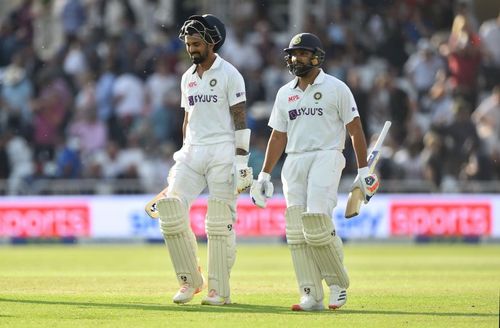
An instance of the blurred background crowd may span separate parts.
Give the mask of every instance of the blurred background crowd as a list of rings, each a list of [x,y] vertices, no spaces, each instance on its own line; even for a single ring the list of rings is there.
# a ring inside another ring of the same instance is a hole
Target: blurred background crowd
[[[234,1],[120,0],[21,0],[0,2],[0,194],[16,194],[158,192],[165,184],[173,153],[182,146],[182,121],[184,113],[180,109],[180,75],[191,64],[177,30],[189,15],[210,12],[219,16],[226,24],[228,35],[220,54],[240,70],[246,80],[247,92],[248,124],[252,131],[250,163],[256,173],[260,170],[269,133],[267,123],[277,90],[292,78],[285,67],[283,50],[296,32],[313,32],[322,39],[327,54],[323,69],[347,83],[356,98],[367,138],[373,140],[386,119],[393,122],[379,168],[385,192],[500,192],[500,6],[497,1],[449,0],[410,0]],[[352,149],[347,140],[345,177],[357,173]],[[342,190],[351,183],[352,179],[343,179]],[[279,184],[279,169],[272,176]]]

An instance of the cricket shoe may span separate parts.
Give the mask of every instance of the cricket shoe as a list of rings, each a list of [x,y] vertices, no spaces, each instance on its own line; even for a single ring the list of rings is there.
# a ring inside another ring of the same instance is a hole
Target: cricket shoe
[[[313,296],[309,295],[305,295],[301,297],[300,302],[301,303],[292,305],[292,311],[319,311],[324,310],[324,306],[322,301],[316,301]]]
[[[205,298],[202,299],[201,304],[204,305],[212,305],[219,306],[228,304],[232,304],[229,297],[222,297],[218,295],[216,291],[212,289]]]
[[[183,284],[176,294],[175,294],[173,298],[173,302],[177,304],[182,304],[190,302],[193,298],[195,294],[197,294],[201,292],[205,284],[205,280],[203,276],[202,275],[203,282],[201,286],[197,288],[191,286],[191,285],[187,283]]]
[[[329,309],[333,309],[333,310],[337,309],[341,307],[346,303],[347,299],[347,294],[346,289],[340,287],[340,286],[336,285],[332,285],[330,286],[329,286],[331,294],[330,293],[329,305]]]

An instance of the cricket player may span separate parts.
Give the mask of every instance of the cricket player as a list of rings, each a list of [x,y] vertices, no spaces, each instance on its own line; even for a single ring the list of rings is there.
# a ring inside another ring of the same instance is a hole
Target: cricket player
[[[329,309],[336,309],[345,304],[347,296],[346,291],[349,286],[349,278],[343,263],[342,242],[335,230],[331,215],[337,203],[337,192],[342,171],[345,166],[345,159],[342,153],[346,136],[346,127],[352,141],[357,159],[359,177],[354,182],[352,188],[358,187],[362,190],[366,203],[377,190],[379,183],[377,176],[369,173],[367,165],[367,147],[357,107],[351,91],[344,83],[332,76],[327,74],[320,68],[324,60],[325,54],[320,41],[314,34],[302,33],[293,37],[288,48],[284,49],[286,54],[285,58],[289,71],[297,77],[278,91],[268,125],[273,129],[268,143],[263,167],[252,187],[250,192],[255,205],[265,208],[266,200],[273,195],[273,187],[270,174],[283,152],[288,154],[282,169],[281,176],[287,207],[286,214],[286,235],[301,295],[300,303],[292,306],[293,311],[311,311],[324,309],[323,299],[324,295],[322,282],[324,279],[330,290]]]
[[[175,165],[169,171],[167,196],[157,202],[161,230],[170,255],[181,288],[173,297],[173,302],[180,304],[188,302],[204,288],[205,282],[198,261],[196,239],[191,229],[188,213],[192,203],[207,186],[209,194],[207,215],[205,224],[208,241],[208,293],[200,302],[205,305],[222,305],[230,303],[230,288],[229,281],[231,269],[234,263],[236,250],[234,228],[236,199],[238,194],[252,185],[252,170],[248,166],[250,130],[246,128],[245,111],[245,84],[242,76],[235,68],[216,53],[224,43],[226,33],[224,24],[215,16],[208,14],[190,16],[181,27],[179,38],[185,42],[187,52],[194,64],[182,75],[181,86],[182,97],[181,106],[185,112],[183,127],[183,147],[174,154]]]

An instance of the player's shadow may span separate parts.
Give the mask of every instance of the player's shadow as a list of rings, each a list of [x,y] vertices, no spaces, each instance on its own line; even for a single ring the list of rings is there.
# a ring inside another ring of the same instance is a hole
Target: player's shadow
[[[50,305],[62,305],[82,307],[103,308],[147,310],[151,311],[196,312],[205,312],[252,313],[282,313],[287,312],[290,310],[284,307],[268,305],[259,305],[241,304],[235,303],[223,306],[203,306],[199,304],[189,304],[183,305],[169,304],[137,303],[133,302],[129,303],[112,303],[72,301],[59,301],[37,300],[22,300],[16,299],[0,298],[0,302],[21,303],[27,304]]]
[[[204,306],[197,304],[176,305],[174,304],[165,304],[125,303],[78,302],[70,301],[25,300],[0,298],[0,302],[22,303],[29,304],[52,305],[62,305],[84,307],[130,309],[155,311],[190,312],[244,313],[266,313],[275,314],[284,313],[291,314],[290,307],[267,305],[243,304],[235,303],[223,306]],[[311,314],[320,315],[332,315],[332,313],[339,315],[367,315],[418,315],[441,316],[464,317],[496,317],[496,314],[491,314],[468,312],[464,313],[456,312],[413,312],[396,310],[392,311],[384,310],[371,310],[343,309],[342,310],[332,311],[308,312],[293,312],[297,315],[307,315]]]

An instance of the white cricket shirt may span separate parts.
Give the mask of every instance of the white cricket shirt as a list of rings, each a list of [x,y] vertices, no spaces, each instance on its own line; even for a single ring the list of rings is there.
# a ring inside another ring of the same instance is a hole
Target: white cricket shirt
[[[325,73],[321,70],[314,82],[303,91],[298,86],[298,77],[282,87],[277,94],[268,125],[275,130],[287,133],[286,153],[299,153],[320,150],[343,149],[345,144],[346,130],[345,125],[352,121],[355,117],[360,116],[352,93],[346,84],[334,77]]]
[[[184,143],[190,145],[206,145],[224,142],[234,142],[234,125],[229,108],[234,105],[246,101],[245,88],[243,77],[234,66],[217,55],[217,57],[210,69],[204,72],[201,79],[196,72],[196,65],[193,65],[182,75],[181,86],[182,97],[181,102],[181,107],[188,112],[188,123]]]

